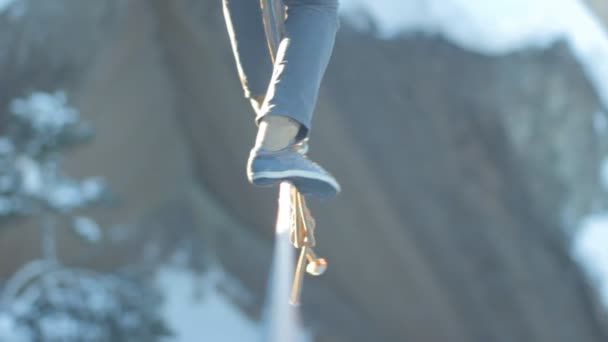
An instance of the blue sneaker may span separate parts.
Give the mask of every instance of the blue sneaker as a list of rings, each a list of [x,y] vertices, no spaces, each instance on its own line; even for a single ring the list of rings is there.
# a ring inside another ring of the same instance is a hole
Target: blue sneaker
[[[277,151],[271,151],[256,147],[252,149],[248,162],[247,169],[247,175],[250,182],[255,185],[260,186],[272,186],[284,181],[292,183],[303,195],[313,197],[328,199],[336,196],[341,191],[340,186],[334,177],[317,164],[308,159],[305,155],[307,148],[306,142],[295,144]]]

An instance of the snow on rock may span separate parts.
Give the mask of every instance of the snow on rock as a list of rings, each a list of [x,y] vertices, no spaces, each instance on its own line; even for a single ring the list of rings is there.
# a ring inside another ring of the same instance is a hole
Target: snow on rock
[[[571,34],[584,38],[577,33],[596,33],[597,26],[589,24],[590,14],[577,0],[497,0],[485,2],[474,0],[341,0],[342,10],[348,21],[350,13],[363,10],[370,14],[383,38],[391,38],[405,32],[426,32],[432,34],[440,34],[465,47],[487,53],[503,53],[529,45],[544,46],[551,43],[560,35]]]
[[[573,248],[573,253],[576,260],[583,266],[585,270],[599,290],[602,303],[608,308],[608,212],[587,217],[582,221],[577,234],[574,239]]]
[[[341,0],[342,13],[345,20],[362,29],[368,28],[367,18],[371,18],[381,38],[390,39],[404,33],[414,32],[440,35],[466,49],[489,55],[499,55],[527,48],[543,48],[561,39],[566,40],[583,66],[588,77],[593,83],[606,108],[608,108],[608,36],[598,18],[592,14],[581,0],[496,0],[488,1],[466,0]]]
[[[255,322],[246,316],[236,304],[232,303],[230,299],[219,290],[219,286],[227,279],[227,275],[220,268],[212,268],[202,276],[198,276],[186,269],[173,266],[167,266],[160,270],[156,280],[158,286],[165,295],[164,315],[169,327],[176,333],[174,342],[221,341],[229,342],[252,341],[261,341],[262,327],[261,323]]]

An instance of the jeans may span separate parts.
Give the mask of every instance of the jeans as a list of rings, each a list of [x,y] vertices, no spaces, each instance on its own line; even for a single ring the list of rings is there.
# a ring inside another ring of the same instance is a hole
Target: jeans
[[[264,102],[256,118],[256,123],[267,115],[277,115],[286,116],[300,123],[302,127],[300,138],[305,137],[310,130],[312,118],[318,95],[321,82],[331,56],[339,24],[338,15],[338,0],[282,0],[287,9],[287,18],[285,22],[285,36],[279,45],[274,64],[272,64],[264,31],[259,0],[223,0],[224,14],[240,78],[246,98],[264,98]]]

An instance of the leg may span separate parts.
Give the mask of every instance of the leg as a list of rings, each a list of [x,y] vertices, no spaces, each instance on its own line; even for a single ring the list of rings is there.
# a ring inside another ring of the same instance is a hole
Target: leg
[[[330,57],[337,28],[337,0],[283,0],[289,7],[288,14],[289,18],[286,22],[286,34],[287,38],[283,40],[273,69],[271,64],[257,0],[223,0],[225,15],[239,74],[245,91],[245,96],[251,99],[255,107],[255,99],[265,98],[265,105],[258,113],[257,121],[260,125],[256,145],[252,150],[248,163],[248,177],[251,183],[258,185],[274,185],[283,181],[288,181],[295,185],[302,194],[326,198],[335,196],[340,190],[340,186],[334,178],[322,168],[306,158],[300,145],[290,144],[299,133],[298,141],[307,135],[321,80]]]
[[[260,6],[258,0],[223,0],[223,11],[239,75],[244,92],[245,97],[251,100],[254,109],[258,112],[267,90],[273,68],[267,46],[265,34],[263,26]]]
[[[223,0],[223,11],[239,75],[245,96],[250,102],[256,114],[260,117],[262,104],[265,98],[273,67],[266,39],[259,0]],[[267,148],[278,149],[287,145],[299,131],[300,125],[285,116],[274,116],[270,119],[259,122],[259,129],[255,145],[262,145]]]
[[[279,182],[286,181],[294,185],[301,194],[314,197],[331,198],[340,193],[340,187],[335,178],[320,166],[308,160],[293,142],[306,138],[310,130],[313,113],[316,103],[320,85],[332,52],[338,25],[338,0],[282,0],[287,7],[287,19],[285,23],[285,38],[281,41],[276,57],[272,78],[266,94],[265,102],[257,119],[260,124],[259,139],[262,143],[253,148],[248,164],[248,177],[254,185],[273,185]],[[264,144],[268,135],[275,135],[276,131],[285,132],[272,144]],[[285,119],[296,123],[293,127],[284,123]]]
[[[338,27],[338,0],[282,0],[287,7],[287,19],[285,23],[286,38],[280,44],[271,81],[267,91],[264,105],[258,117],[258,122],[267,116],[277,115],[289,117],[302,125],[299,138],[305,137],[310,129],[313,113],[316,103],[320,85],[332,52]]]

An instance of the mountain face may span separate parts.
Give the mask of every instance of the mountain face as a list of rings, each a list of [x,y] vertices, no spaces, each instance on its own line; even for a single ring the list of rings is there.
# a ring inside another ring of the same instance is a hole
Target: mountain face
[[[592,11],[593,11],[606,23],[608,23],[608,5],[606,2],[599,0],[587,0],[586,2],[588,3]]]
[[[606,152],[606,137],[593,127],[605,114],[595,92],[566,45],[559,43],[545,50],[524,51],[494,58],[465,51],[440,37],[411,34],[387,42],[343,25],[322,89],[311,139],[311,156],[332,171],[340,181],[345,192],[335,201],[310,204],[317,223],[318,252],[330,261],[326,276],[306,280],[302,307],[305,322],[315,329],[320,341],[604,341],[607,334],[593,296],[569,255],[567,238],[574,222],[597,206],[605,206],[597,170]],[[102,212],[102,222],[128,221],[143,227],[140,241],[127,247],[118,246],[93,262],[98,267],[111,267],[131,260],[147,239],[160,238],[168,245],[180,239],[195,239],[199,253],[219,262],[255,294],[256,302],[246,310],[259,317],[271,256],[277,191],[256,189],[245,183],[244,164],[255,133],[252,113],[240,89],[218,1],[175,0],[97,1],[93,7],[74,0],[61,0],[52,8],[29,6],[20,19],[0,16],[0,46],[9,53],[0,55],[0,105],[33,89],[67,87],[79,109],[97,126],[97,140],[67,160],[75,174],[103,173],[125,199],[124,206],[112,213]],[[26,222],[20,230],[0,230],[0,250],[20,249],[19,257],[0,264],[3,277],[34,253],[33,230]],[[73,255],[70,240],[66,239],[66,257]],[[6,32],[21,32],[21,40]]]

